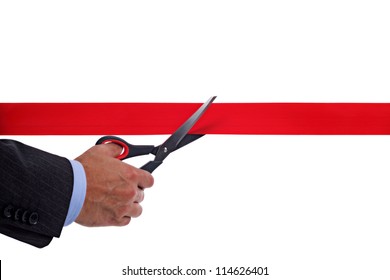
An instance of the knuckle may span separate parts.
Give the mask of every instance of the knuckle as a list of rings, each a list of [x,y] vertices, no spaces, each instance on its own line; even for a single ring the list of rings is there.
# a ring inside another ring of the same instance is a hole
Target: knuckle
[[[117,209],[114,213],[113,218],[112,216],[113,221],[117,222],[120,221],[120,220],[123,216],[123,211],[122,213],[121,209]]]
[[[130,223],[131,219],[131,217],[125,217],[122,219],[121,220],[119,224],[119,226],[126,226]]]
[[[129,201],[133,201],[136,198],[137,194],[137,189],[138,188],[134,187],[131,186],[127,188],[125,194],[125,199]]]
[[[144,195],[145,197],[144,192],[145,191],[139,190],[138,192],[138,196],[137,200],[138,202],[142,202],[144,199]]]
[[[139,210],[138,216],[140,216],[142,214],[143,210],[143,209],[140,205]]]
[[[150,178],[148,178],[149,180],[149,187],[153,186],[154,184],[154,178],[150,173],[148,177]]]
[[[116,218],[112,218],[110,223],[109,224],[109,225],[114,226],[125,226],[129,224],[131,220],[131,217],[127,216],[126,217]]]
[[[135,168],[129,165],[125,164],[123,166],[123,174],[124,178],[128,181],[133,181],[136,177],[137,176]]]
[[[154,183],[154,179],[152,175],[148,172],[146,171],[142,171],[144,172],[140,173],[140,178],[139,176],[141,186],[145,188],[147,188],[151,187]]]
[[[135,218],[140,216],[142,214],[143,210],[142,206],[138,204],[137,203],[137,207],[135,207],[133,217],[135,217]]]
[[[126,206],[122,206],[115,209],[113,217],[116,221],[120,221],[124,216],[126,216],[127,211],[127,207]]]

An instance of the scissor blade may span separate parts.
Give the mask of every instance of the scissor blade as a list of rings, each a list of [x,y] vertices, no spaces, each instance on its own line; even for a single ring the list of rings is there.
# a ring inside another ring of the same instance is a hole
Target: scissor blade
[[[179,149],[196,140],[205,135],[203,134],[188,134],[180,141],[175,150]]]
[[[176,148],[175,150],[177,150],[198,139],[205,135],[203,134],[187,134],[182,140]],[[160,146],[156,146],[151,153],[155,155],[156,155]]]
[[[176,150],[180,143],[194,125],[208,108],[217,96],[213,96],[206,102],[186,121],[161,145],[156,155],[155,160],[160,161],[164,160],[168,156],[170,152]]]

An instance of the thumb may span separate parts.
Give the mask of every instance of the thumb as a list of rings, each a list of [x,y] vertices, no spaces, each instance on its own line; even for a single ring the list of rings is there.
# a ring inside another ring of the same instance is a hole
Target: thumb
[[[117,157],[121,154],[123,149],[120,145],[112,143],[109,143],[105,144],[100,144],[95,147],[99,147],[100,151],[106,155],[112,157]]]

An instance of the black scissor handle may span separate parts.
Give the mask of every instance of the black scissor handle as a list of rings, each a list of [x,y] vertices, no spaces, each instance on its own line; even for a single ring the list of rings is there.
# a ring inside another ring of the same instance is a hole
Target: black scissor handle
[[[158,167],[162,164],[162,161],[150,161],[141,167],[139,168],[141,169],[149,172],[150,173],[151,173]]]
[[[113,143],[118,145],[122,147],[122,151],[120,155],[116,157],[120,160],[123,160],[129,158],[141,155],[145,155],[150,154],[154,150],[155,146],[147,145],[133,145],[127,142],[123,139],[119,137],[115,136],[102,136],[96,143],[96,145],[102,144]]]

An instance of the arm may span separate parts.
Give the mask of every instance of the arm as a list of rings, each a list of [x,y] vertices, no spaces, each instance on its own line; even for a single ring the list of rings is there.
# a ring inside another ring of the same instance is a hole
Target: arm
[[[0,140],[0,232],[6,235],[38,247],[43,247],[49,244],[53,237],[59,237],[61,233],[67,213],[70,200],[73,188],[73,177],[72,168],[69,161],[65,158],[54,155],[28,146],[16,141],[8,140]]]
[[[121,147],[114,144],[95,145],[76,159],[81,165],[81,172],[85,172],[86,184],[86,196],[77,197],[76,182],[71,164],[67,159],[33,148],[12,140],[0,140],[0,232],[11,237],[38,247],[43,247],[49,244],[53,237],[59,237],[65,222],[69,224],[76,219],[77,223],[87,226],[104,226],[113,225],[120,226],[127,225],[131,219],[140,215],[142,211],[141,203],[144,197],[143,189],[153,185],[153,177],[147,172],[133,167],[115,158],[121,151]]]

